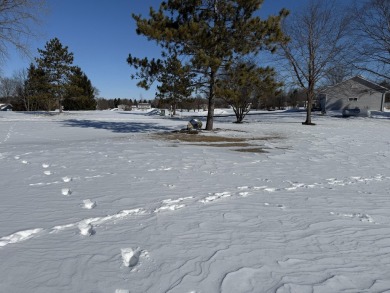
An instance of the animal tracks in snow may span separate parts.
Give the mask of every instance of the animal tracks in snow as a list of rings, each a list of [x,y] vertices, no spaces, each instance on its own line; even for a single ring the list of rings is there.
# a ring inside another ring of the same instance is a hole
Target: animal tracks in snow
[[[0,238],[0,247],[3,247],[9,244],[17,243],[32,238],[43,231],[43,229],[42,228],[39,228],[35,229],[31,229],[27,230],[19,231],[10,235]]]
[[[90,218],[74,223],[56,226],[49,229],[40,228],[24,230],[0,238],[0,247],[15,243],[21,242],[44,234],[45,232],[50,234],[59,232],[70,229],[78,229],[79,234],[85,236],[94,234],[99,225],[123,219],[130,216],[160,213],[167,211],[173,211],[184,208],[190,204],[195,204],[196,200],[194,196],[184,197],[174,199],[164,199],[157,208],[151,209],[146,209],[140,208],[127,210],[123,210],[115,214],[102,217]],[[381,181],[390,180],[390,177],[379,174],[371,177],[352,176],[340,179],[334,178],[325,179],[322,183],[320,182],[308,184],[298,182],[284,181],[290,185],[286,187],[274,187],[265,185],[259,186],[238,186],[235,191],[227,191],[211,193],[207,196],[198,200],[198,203],[207,204],[234,197],[246,197],[265,192],[269,193],[276,192],[289,192],[301,189],[326,188],[333,188],[336,186],[343,186],[353,184],[368,184]],[[375,223],[374,219],[369,215],[362,213],[337,213],[331,212],[330,214],[340,217],[358,220],[362,222]],[[66,183],[72,181],[75,177],[65,176],[62,180],[48,183],[42,183],[30,184],[30,186],[37,186],[53,184]],[[85,209],[93,209],[97,203],[90,199],[85,199],[81,207]],[[282,204],[272,204],[265,202],[263,206],[270,207],[274,207],[283,210],[288,208]],[[70,188],[62,188],[61,193],[69,196],[72,192]],[[174,185],[167,185],[167,187],[174,187]]]
[[[123,210],[115,214],[102,217],[88,218],[75,223],[60,225],[55,226],[49,229],[38,228],[19,231],[7,236],[1,237],[0,240],[0,247],[3,247],[7,245],[17,243],[46,234],[58,233],[65,230],[74,229],[78,228],[78,233],[84,236],[94,235],[95,231],[95,228],[107,223],[114,223],[119,220],[122,220],[128,217],[133,216],[142,215],[146,213],[145,209],[136,208],[138,209]]]
[[[162,205],[158,208],[153,211],[156,213],[167,210],[171,210],[171,211],[183,208],[187,205],[181,202],[186,201],[187,201],[194,198],[191,195],[191,197],[187,197],[175,199],[176,200],[171,199],[167,199],[162,201]]]
[[[215,193],[211,194],[211,195],[206,197],[206,198],[200,200],[199,202],[206,203],[211,202],[224,198],[231,197],[232,195],[231,193],[226,191],[227,192]]]
[[[344,213],[338,213],[330,212],[331,215],[334,215],[345,218],[356,219],[362,222],[375,223],[374,219],[370,216],[366,214],[358,213],[348,213],[342,214]]]

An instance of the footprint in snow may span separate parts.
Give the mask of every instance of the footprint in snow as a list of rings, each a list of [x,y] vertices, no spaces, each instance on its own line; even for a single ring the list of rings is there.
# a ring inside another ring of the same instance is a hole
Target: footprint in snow
[[[70,188],[62,188],[61,193],[62,191],[62,194],[67,196],[71,195],[72,192]]]
[[[358,219],[359,221],[364,222],[375,223],[374,219],[370,216],[368,214],[356,213],[344,213],[346,214],[330,212],[331,215],[336,215],[342,217],[354,219]]]
[[[220,193],[215,193],[199,201],[200,202],[204,203],[213,202],[213,201],[232,196],[230,192],[222,192]]]
[[[125,267],[133,267],[137,265],[139,261],[139,258],[141,254],[141,250],[138,248],[134,250],[131,248],[122,248],[121,250],[122,262]]]
[[[63,182],[69,182],[73,179],[70,177],[66,176],[62,178]]]
[[[78,227],[81,235],[86,236],[90,236],[94,234],[95,234],[95,230],[94,232],[92,224],[84,221],[83,221],[78,224]]]
[[[83,208],[86,209],[94,209],[92,208],[96,207],[96,202],[89,200],[91,199],[85,199],[87,200],[83,200]]]
[[[249,186],[239,186],[241,187],[237,187],[237,189],[241,190],[245,190],[249,189]]]
[[[183,198],[179,198],[174,200],[172,199],[167,199],[162,201],[162,206],[161,206],[153,211],[156,213],[167,210],[171,210],[171,211],[183,208],[187,205],[180,203],[186,200],[192,199],[194,197],[185,197]]]

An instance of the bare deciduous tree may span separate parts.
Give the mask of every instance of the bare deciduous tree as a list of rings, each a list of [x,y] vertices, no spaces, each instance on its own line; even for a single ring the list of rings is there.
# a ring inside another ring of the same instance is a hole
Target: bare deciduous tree
[[[32,36],[36,36],[36,29],[35,24],[39,23],[39,16],[45,9],[45,0],[0,0],[0,59],[4,60],[7,56],[9,47],[15,48],[23,54],[28,55],[29,51],[28,41]]]
[[[363,70],[376,76],[383,79],[384,78],[390,80],[390,0],[368,0],[362,5],[354,8],[354,21],[355,35],[356,39],[354,49],[357,60],[356,65],[358,69]]]
[[[288,68],[292,78],[296,84],[306,91],[307,99],[307,115],[306,120],[303,124],[311,125],[311,112],[312,102],[314,98],[316,85],[325,78],[326,74],[334,65],[344,59],[344,55],[348,47],[347,37],[349,28],[350,18],[346,15],[341,14],[342,9],[337,8],[336,2],[323,0],[311,0],[307,5],[294,15],[294,14],[284,22],[284,31],[290,38],[290,42],[281,45],[281,51],[288,64]]]
[[[6,77],[2,77],[1,79],[0,77],[0,97],[3,98],[8,99],[8,103],[10,98],[11,100],[16,94],[16,83],[15,79]]]

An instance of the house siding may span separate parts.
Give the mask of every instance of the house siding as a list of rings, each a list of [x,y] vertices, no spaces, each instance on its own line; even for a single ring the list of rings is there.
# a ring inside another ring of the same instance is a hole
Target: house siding
[[[322,92],[326,95],[326,110],[339,110],[359,108],[362,114],[367,114],[371,110],[382,111],[381,107],[383,92],[387,90],[359,77],[356,77],[351,79],[329,88]]]

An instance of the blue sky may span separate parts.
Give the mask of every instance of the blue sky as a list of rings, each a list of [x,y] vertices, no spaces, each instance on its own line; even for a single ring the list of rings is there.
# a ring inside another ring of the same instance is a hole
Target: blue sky
[[[36,29],[40,36],[31,42],[31,51],[34,58],[38,55],[37,48],[44,48],[46,42],[56,36],[64,46],[68,46],[69,51],[74,53],[74,64],[79,66],[87,75],[95,87],[99,89],[100,97],[109,98],[153,99],[155,95],[154,89],[146,91],[136,86],[136,81],[130,78],[132,70],[126,62],[129,53],[136,57],[154,56],[158,57],[158,49],[154,42],[147,41],[145,37],[137,35],[135,23],[131,16],[132,13],[141,14],[147,16],[151,6],[158,8],[162,0],[47,0],[49,7],[42,24]],[[280,9],[284,7],[293,11],[303,4],[308,0],[265,0],[260,12],[261,16],[278,13]],[[10,76],[17,71],[28,67],[31,60],[18,54],[11,48],[9,52],[9,58],[1,67],[3,76]]]

